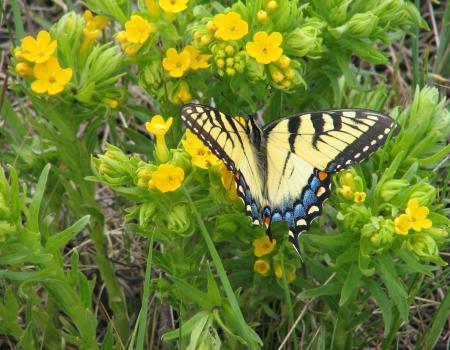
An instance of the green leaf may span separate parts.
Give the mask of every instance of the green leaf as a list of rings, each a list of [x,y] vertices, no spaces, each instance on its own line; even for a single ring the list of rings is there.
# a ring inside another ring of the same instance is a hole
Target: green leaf
[[[304,300],[321,296],[330,296],[339,294],[339,293],[341,289],[341,284],[337,282],[331,282],[326,285],[311,289],[303,291],[299,296],[300,299]]]
[[[421,264],[420,263],[416,257],[412,252],[405,249],[400,249],[397,251],[397,255],[407,264],[411,271],[428,275],[429,276],[433,276],[429,268],[428,267]]]
[[[205,317],[207,318],[209,314],[207,311],[202,311],[197,313],[193,316],[187,321],[183,323],[182,324],[182,331],[183,336],[187,336],[187,335],[191,334],[193,329],[201,319]],[[171,340],[178,339],[181,333],[179,328],[175,329],[167,332],[162,335],[162,339],[165,341],[169,341]]]
[[[404,321],[408,321],[408,303],[407,301],[408,295],[397,274],[391,258],[384,256],[378,256],[375,260],[376,269],[386,287],[388,291],[389,296],[391,297],[399,312],[401,317]]]
[[[28,227],[32,232],[39,233],[39,212],[40,206],[44,193],[47,180],[51,165],[47,164],[44,168],[39,178],[38,183],[36,187],[36,191],[32,199],[29,208]]]
[[[185,281],[180,278],[174,276],[170,276],[170,278],[174,283],[177,289],[177,293],[182,300],[184,304],[189,304],[194,303],[201,307],[201,308],[208,309],[211,307],[207,294],[201,291]]]
[[[190,338],[190,342],[187,348],[187,350],[196,350],[197,348],[197,344],[202,333],[208,321],[209,317],[209,315],[205,315],[197,321],[197,322],[193,328],[191,334]]]
[[[90,219],[90,215],[86,215],[80,219],[68,228],[50,237],[45,244],[45,248],[49,251],[58,250],[62,248],[72,239],[80,232],[84,229],[85,226],[89,223]]]
[[[210,266],[208,264],[208,287],[207,291],[209,300],[212,305],[217,305],[217,306],[221,304],[222,300],[218,286],[212,274]]]
[[[384,328],[384,338],[388,335],[392,326],[393,320],[392,305],[391,301],[384,292],[378,284],[374,281],[368,278],[365,278],[364,281],[375,300],[381,311],[383,316]]]
[[[341,293],[341,297],[339,303],[340,306],[344,305],[348,301],[357,297],[355,295],[361,284],[361,278],[362,276],[356,264],[352,264],[352,265],[347,275],[347,277],[342,287]]]
[[[450,316],[450,290],[448,290],[438,309],[434,316],[431,327],[426,330],[423,336],[419,341],[415,349],[433,349],[441,334],[444,327],[447,323]]]

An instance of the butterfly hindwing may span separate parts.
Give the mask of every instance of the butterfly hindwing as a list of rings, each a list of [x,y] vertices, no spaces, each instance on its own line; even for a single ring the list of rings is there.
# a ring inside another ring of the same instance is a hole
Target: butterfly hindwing
[[[235,176],[237,192],[244,204],[245,213],[249,216],[254,224],[259,224],[259,209],[254,197],[260,198],[262,196],[259,171],[259,167],[254,149],[251,144],[245,129],[237,120],[211,107],[195,104],[184,105],[181,111],[181,117],[186,125],[217,157],[223,161],[225,165]]]

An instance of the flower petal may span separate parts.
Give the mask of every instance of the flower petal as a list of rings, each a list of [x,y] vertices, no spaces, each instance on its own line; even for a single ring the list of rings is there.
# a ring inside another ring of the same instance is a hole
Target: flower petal
[[[31,87],[32,90],[37,93],[45,93],[48,89],[49,85],[48,81],[44,80],[36,80],[32,82]]]
[[[34,66],[33,73],[35,77],[39,80],[43,80],[48,81],[49,79],[49,74],[47,66],[47,63],[39,63]]]
[[[45,31],[40,31],[37,36],[37,43],[40,48],[42,48],[48,46],[51,40],[51,36],[50,36],[49,32]]]
[[[48,87],[48,91],[49,95],[55,95],[63,91],[64,89],[64,85],[59,84],[55,82],[56,83],[50,83]]]
[[[56,76],[56,80],[59,84],[64,85],[65,85],[71,80],[72,76],[73,73],[71,68],[67,68],[65,69],[61,69]]]
[[[270,33],[269,40],[272,46],[273,45],[277,46],[281,45],[282,41],[282,37],[281,33],[277,32]]]

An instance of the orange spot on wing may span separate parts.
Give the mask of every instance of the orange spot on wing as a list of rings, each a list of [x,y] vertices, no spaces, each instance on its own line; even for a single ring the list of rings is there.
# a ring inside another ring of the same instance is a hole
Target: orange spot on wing
[[[319,171],[318,176],[321,181],[324,181],[328,176],[329,175],[325,172],[321,171]]]
[[[237,173],[236,171],[235,177],[238,181],[239,180],[241,175],[239,171]]]
[[[268,225],[266,226],[270,225],[271,219],[270,217],[265,217],[264,220],[265,225]]]

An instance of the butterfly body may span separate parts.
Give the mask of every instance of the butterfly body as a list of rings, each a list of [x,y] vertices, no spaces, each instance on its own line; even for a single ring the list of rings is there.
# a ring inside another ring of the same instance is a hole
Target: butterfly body
[[[271,223],[277,221],[287,221],[289,228],[289,238],[298,252],[298,235],[303,231],[308,230],[312,220],[321,214],[323,201],[330,196],[331,175],[365,159],[385,142],[392,130],[395,135],[399,130],[390,117],[373,111],[359,109],[349,110],[331,110],[305,113],[277,120],[260,128],[252,117],[248,118],[245,126],[233,118],[211,107],[194,104],[189,104],[182,107],[181,116],[187,127],[195,134],[218,156],[235,176],[237,192],[244,204],[244,210],[254,224],[265,224],[269,236]]]

